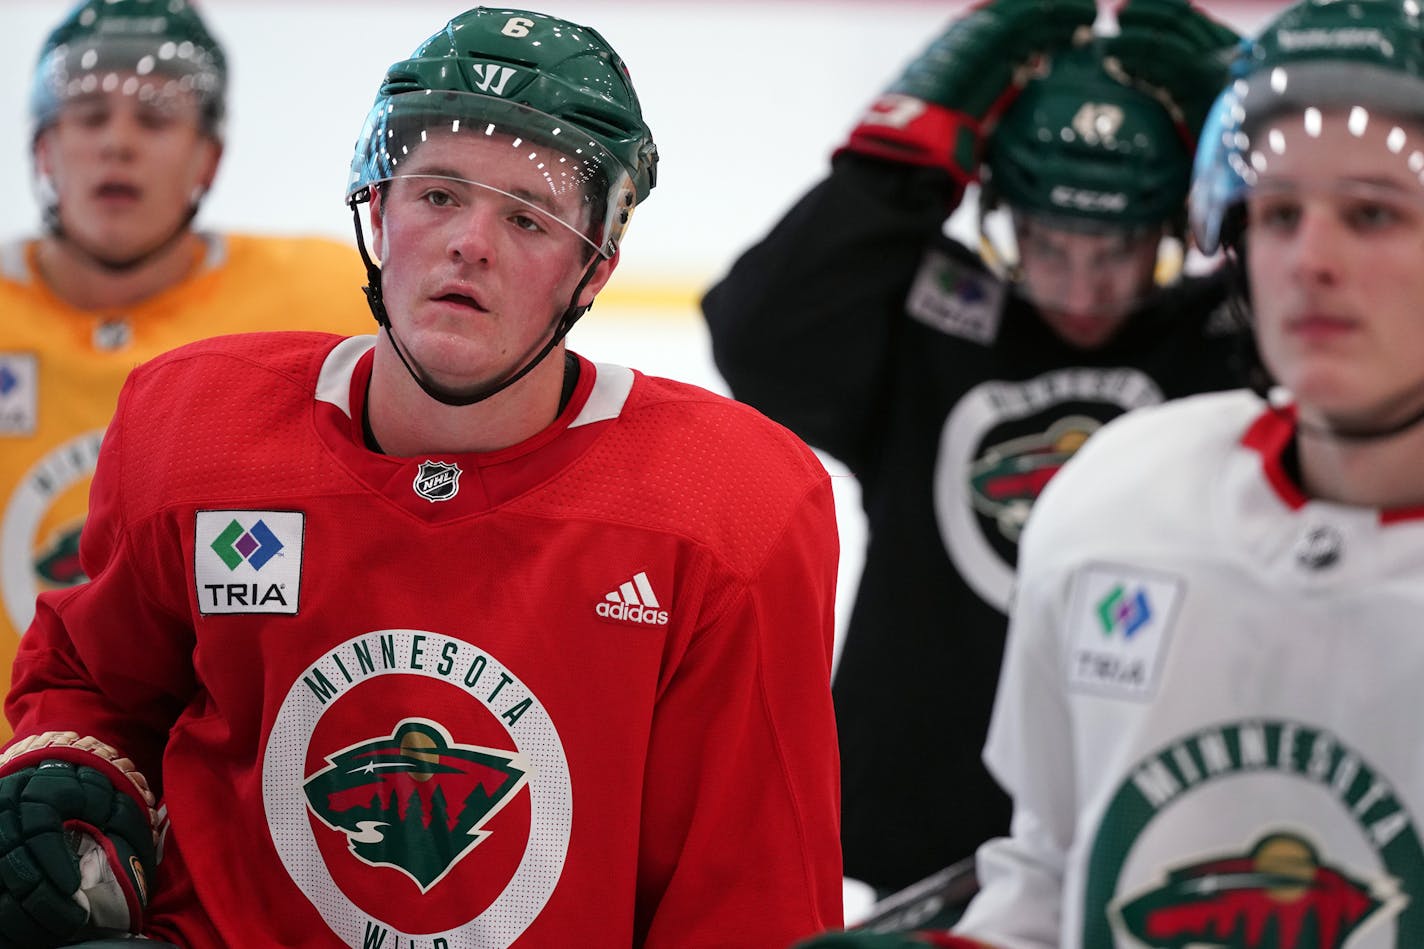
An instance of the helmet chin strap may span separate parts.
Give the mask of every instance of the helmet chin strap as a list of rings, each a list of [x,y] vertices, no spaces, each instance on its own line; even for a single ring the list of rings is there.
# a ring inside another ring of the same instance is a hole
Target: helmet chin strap
[[[1399,422],[1375,427],[1360,425],[1339,425],[1331,423],[1319,425],[1302,421],[1297,413],[1296,426],[1299,431],[1307,434],[1352,442],[1362,442],[1384,440],[1405,432],[1424,422],[1424,402],[1419,407]]]
[[[149,262],[180,242],[189,232],[189,227],[199,210],[198,203],[194,201],[181,221],[171,232],[154,246],[133,256],[122,258],[106,257],[86,247],[66,231],[60,218],[57,204],[46,206],[44,213],[44,222],[48,233],[90,263],[115,275],[130,272]]]
[[[367,270],[368,283],[363,290],[376,322],[384,329],[399,360],[411,378],[427,396],[445,405],[456,407],[473,405],[486,400],[517,382],[530,372],[552,352],[591,305],[580,306],[576,303],[602,258],[595,254],[571,296],[569,304],[551,325],[549,339],[516,371],[498,382],[466,392],[458,392],[442,387],[431,381],[425,371],[413,364],[413,360],[407,356],[392,326],[384,303],[381,286],[381,271],[370,258],[365,244],[356,201],[351,201],[358,249]]]

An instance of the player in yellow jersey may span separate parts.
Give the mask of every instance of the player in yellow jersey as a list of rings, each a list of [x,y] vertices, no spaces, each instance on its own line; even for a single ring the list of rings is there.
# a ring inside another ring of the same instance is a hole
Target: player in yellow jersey
[[[327,330],[347,335],[369,330],[369,316],[360,288],[366,278],[355,249],[333,240],[202,233],[192,222],[222,158],[227,71],[224,51],[186,0],[84,0],[53,30],[40,52],[30,106],[36,190],[43,205],[45,229],[41,237],[0,246],[0,605],[0,669],[7,684],[10,664],[39,592],[82,580],[76,552],[99,444],[123,381],[137,363],[195,338],[242,331],[284,328]]]

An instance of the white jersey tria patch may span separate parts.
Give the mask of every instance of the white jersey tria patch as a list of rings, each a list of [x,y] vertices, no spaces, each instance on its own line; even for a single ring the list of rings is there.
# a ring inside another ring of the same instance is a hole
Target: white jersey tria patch
[[[200,612],[205,615],[247,613],[298,614],[305,516],[302,512],[231,510],[196,512],[195,537],[195,587]]]
[[[1155,694],[1183,586],[1181,579],[1169,575],[1108,564],[1092,564],[1081,570],[1074,580],[1070,600],[1066,674],[1070,689],[1139,700],[1149,699]]]

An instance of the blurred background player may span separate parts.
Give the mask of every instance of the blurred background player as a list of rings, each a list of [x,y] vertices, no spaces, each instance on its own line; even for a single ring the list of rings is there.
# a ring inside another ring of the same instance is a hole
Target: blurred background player
[[[455,18],[386,73],[357,146],[346,191],[369,270],[367,295],[381,332],[344,339],[321,333],[240,334],[188,345],[132,372],[103,443],[80,560],[91,579],[69,591],[42,594],[18,656],[6,708],[18,736],[0,760],[0,931],[26,947],[50,946],[92,926],[144,933],[193,949],[238,947],[471,946],[777,949],[842,922],[836,742],[829,683],[839,551],[829,475],[806,445],[750,408],[699,388],[575,356],[563,340],[615,271],[629,217],[656,185],[657,149],[623,61],[594,29],[529,11],[476,8]],[[125,912],[99,915],[60,831],[73,828],[106,845],[89,851]],[[161,862],[156,862],[148,809],[164,815]]]
[[[39,591],[67,587],[84,579],[76,557],[98,445],[123,381],[133,366],[186,340],[250,329],[300,326],[352,334],[370,325],[359,295],[360,261],[353,248],[326,239],[205,233],[194,229],[194,215],[216,176],[223,149],[228,72],[225,51],[187,0],[85,0],[70,11],[42,44],[29,107],[36,193],[44,208],[45,234],[0,246],[0,504],[0,661],[7,683],[10,663]],[[280,200],[280,190],[272,180],[249,183],[264,201]]]
[[[1259,356],[1251,366],[1251,390],[1203,395],[1128,415],[1100,432],[1047,488],[1026,530],[1006,658],[985,757],[1014,796],[1013,836],[982,847],[978,861],[982,887],[952,937],[851,936],[817,940],[819,947],[997,946],[1006,949],[1096,949],[1109,946],[1231,946],[1399,949],[1424,944],[1424,752],[1415,729],[1424,664],[1418,621],[1424,600],[1424,236],[1424,30],[1417,5],[1399,0],[1306,1],[1279,13],[1247,48],[1202,133],[1192,192],[1193,231],[1204,251],[1223,245],[1240,281]]]
[[[735,393],[845,464],[860,482],[869,535],[865,566],[834,684],[843,773],[843,838],[847,873],[885,894],[972,854],[978,843],[1008,829],[1009,802],[979,760],[1001,656],[1019,532],[1043,484],[1103,422],[1128,409],[1235,383],[1229,363],[1234,341],[1218,310],[1226,292],[1221,277],[1154,280],[1157,270],[1177,274],[1193,143],[1236,35],[1184,2],[1140,0],[1119,11],[1120,36],[1092,38],[1093,0],[993,0],[954,21],[868,111],[821,181],[704,296],[703,305],[718,366]],[[946,219],[978,179],[984,256],[943,235]]]

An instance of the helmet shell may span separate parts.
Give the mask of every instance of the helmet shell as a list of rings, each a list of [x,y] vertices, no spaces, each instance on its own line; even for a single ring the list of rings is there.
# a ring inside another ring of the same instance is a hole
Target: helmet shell
[[[174,79],[173,91],[190,92],[198,97],[205,131],[221,140],[226,111],[228,70],[224,51],[189,0],[81,0],[51,32],[43,44],[36,67],[29,106],[33,133],[37,135],[53,122],[67,99],[111,87],[114,76],[129,74],[138,76],[159,75]]]
[[[1189,215],[1194,239],[1207,254],[1236,241],[1241,235],[1244,202],[1257,183],[1261,162],[1270,152],[1254,135],[1265,121],[1290,114],[1319,116],[1326,112],[1351,113],[1424,122],[1424,30],[1418,5],[1411,0],[1308,0],[1294,4],[1269,23],[1244,48],[1232,68],[1233,80],[1216,99],[1205,125],[1194,165]],[[1400,157],[1416,175],[1424,168],[1424,154],[1412,148],[1401,150]]]
[[[1064,221],[1136,229],[1182,218],[1190,178],[1191,154],[1177,123],[1158,98],[1109,74],[1099,45],[1093,43],[1057,53],[1043,74],[1031,79],[989,136],[985,159],[986,187],[994,198],[1028,214],[1047,215]]]
[[[427,129],[497,129],[577,158],[579,182],[595,193],[595,203],[609,219],[602,236],[616,242],[635,204],[646,198],[656,182],[657,150],[624,62],[602,36],[590,28],[535,12],[479,7],[457,16],[418,47],[411,57],[389,67],[356,147],[346,192],[348,202],[360,201],[371,185],[399,174],[402,157]]]

